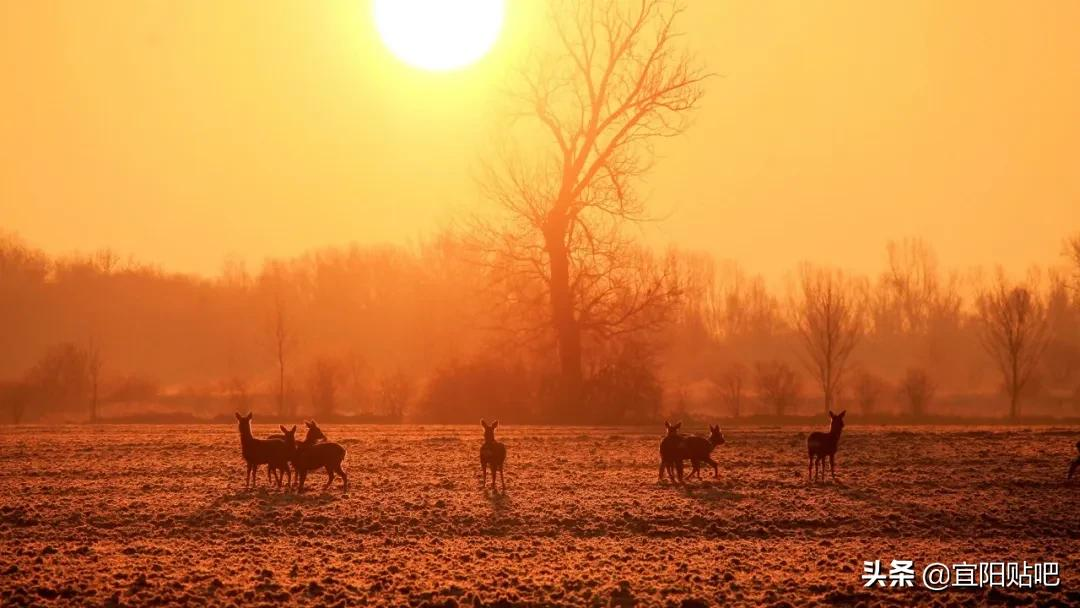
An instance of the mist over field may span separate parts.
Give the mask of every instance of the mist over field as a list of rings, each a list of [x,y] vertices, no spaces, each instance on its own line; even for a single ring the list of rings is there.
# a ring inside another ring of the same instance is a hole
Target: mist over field
[[[586,410],[561,410],[554,389],[559,377],[557,346],[542,288],[499,274],[507,269],[478,263],[475,243],[466,235],[443,233],[414,248],[396,246],[328,248],[294,259],[269,261],[254,270],[235,263],[213,278],[177,274],[108,252],[53,258],[8,234],[0,243],[0,323],[7,347],[0,351],[4,421],[216,418],[247,409],[288,421],[301,415],[374,421],[473,422],[484,415],[522,422],[656,423],[664,417],[781,419],[821,414],[825,403],[823,378],[831,381],[832,405],[873,422],[941,417],[993,419],[1009,417],[1011,394],[1000,366],[1009,356],[993,349],[995,293],[1030,293],[1033,349],[1017,393],[1018,415],[1037,418],[1080,417],[1080,301],[1070,260],[1015,280],[988,269],[966,274],[940,267],[929,244],[915,238],[891,242],[879,252],[883,271],[872,277],[806,265],[798,266],[779,289],[727,262],[696,252],[633,250],[636,271],[615,277],[604,287],[602,304],[588,311],[596,328],[582,342]],[[846,308],[840,321],[851,348],[824,377],[813,332],[824,320],[813,307],[830,299]]]

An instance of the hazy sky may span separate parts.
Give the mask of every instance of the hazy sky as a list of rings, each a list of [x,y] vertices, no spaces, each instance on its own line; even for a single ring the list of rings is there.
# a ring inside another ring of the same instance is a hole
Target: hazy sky
[[[537,0],[509,0],[507,30],[490,56],[466,71],[438,75],[406,67],[388,54],[375,34],[367,0],[269,2],[72,0],[0,2],[0,226],[53,253],[109,247],[170,269],[215,273],[230,254],[253,262],[329,244],[414,241],[479,204],[473,176],[488,147],[502,74],[535,34]],[[1013,269],[1056,261],[1064,235],[1080,230],[1080,1],[801,2],[693,0],[684,26],[687,42],[716,73],[691,131],[667,143],[647,188],[654,211],[669,218],[644,230],[649,239],[738,259],[749,269],[776,276],[805,259],[876,272],[888,238],[923,236],[950,267],[999,262]]]

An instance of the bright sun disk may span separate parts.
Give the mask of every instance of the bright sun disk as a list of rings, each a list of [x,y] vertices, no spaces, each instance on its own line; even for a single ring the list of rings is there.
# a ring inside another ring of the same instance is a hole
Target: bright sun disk
[[[490,50],[499,37],[504,17],[504,0],[374,0],[374,15],[376,26],[382,39],[393,54],[406,63],[419,68],[438,71],[458,69],[476,62]]]

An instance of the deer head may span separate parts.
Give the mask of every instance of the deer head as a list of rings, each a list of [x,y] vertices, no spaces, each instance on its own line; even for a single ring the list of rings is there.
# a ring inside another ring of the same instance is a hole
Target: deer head
[[[830,409],[829,414],[831,421],[831,432],[838,435],[844,426],[844,417],[846,413],[846,409],[835,415]]]
[[[281,430],[285,437],[285,442],[287,446],[291,447],[295,445],[295,434],[297,429],[297,425],[293,425],[291,429],[287,429],[284,425],[279,425],[279,429]]]
[[[485,442],[494,442],[495,440],[494,432],[497,427],[499,423],[497,419],[489,425],[486,421],[482,418],[481,423],[484,429],[484,434]]]
[[[242,416],[237,412],[233,412],[238,422],[238,426],[239,430],[242,435],[251,435],[251,430],[250,426],[253,418],[253,413],[249,412],[246,416]]]
[[[313,419],[305,422],[305,425],[307,429],[307,433],[304,440],[304,443],[309,445],[321,440],[326,440],[326,437]]]
[[[710,425],[710,434],[709,439],[710,443],[714,446],[724,444],[725,440],[724,436],[721,431],[719,425]]]
[[[668,436],[677,436],[680,428],[681,428],[681,421],[676,423],[673,425],[669,422],[665,420],[665,425],[667,429]]]

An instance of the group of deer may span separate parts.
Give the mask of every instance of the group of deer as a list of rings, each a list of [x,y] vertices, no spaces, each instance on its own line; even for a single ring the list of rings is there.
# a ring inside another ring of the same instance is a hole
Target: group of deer
[[[243,416],[236,412],[241,442],[242,455],[247,464],[246,487],[254,487],[259,466],[267,465],[268,483],[273,483],[276,475],[276,486],[281,488],[283,477],[287,479],[287,488],[291,488],[295,471],[297,479],[297,492],[302,492],[308,472],[324,468],[328,474],[327,487],[331,484],[336,473],[341,477],[344,491],[348,489],[348,478],[342,466],[346,453],[345,448],[337,443],[329,442],[314,420],[305,421],[307,432],[303,442],[297,443],[295,437],[297,426],[287,429],[284,425],[278,426],[283,433],[263,439],[255,438],[251,430],[252,413]]]
[[[685,479],[700,478],[700,467],[702,463],[710,464],[714,470],[714,477],[718,477],[718,464],[711,456],[712,451],[719,445],[724,444],[725,440],[718,425],[710,425],[710,434],[707,438],[699,435],[684,435],[680,433],[681,421],[674,424],[666,421],[667,434],[660,442],[660,458],[659,481],[663,481],[665,472],[671,482],[684,483],[684,463],[688,460],[692,463],[692,471]],[[835,414],[829,410],[831,424],[829,433],[815,432],[808,435],[807,446],[809,461],[808,473],[811,480],[824,479],[824,459],[828,456],[831,476],[835,481],[835,456],[844,422],[845,411]]]
[[[659,481],[663,481],[666,472],[671,482],[684,483],[684,461],[689,460],[692,465],[692,471],[686,480],[696,476],[700,479],[700,469],[702,462],[711,465],[714,470],[714,477],[718,477],[718,464],[710,455],[717,445],[725,444],[725,440],[718,425],[710,425],[710,434],[707,438],[699,435],[685,435],[679,432],[682,422],[673,423],[665,422],[667,434],[660,442],[660,458]]]

